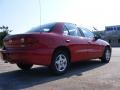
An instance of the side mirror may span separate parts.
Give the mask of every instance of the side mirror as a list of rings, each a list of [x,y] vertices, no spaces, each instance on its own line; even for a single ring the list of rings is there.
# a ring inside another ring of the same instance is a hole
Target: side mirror
[[[99,35],[95,35],[94,38],[95,41],[101,38],[101,36]]]

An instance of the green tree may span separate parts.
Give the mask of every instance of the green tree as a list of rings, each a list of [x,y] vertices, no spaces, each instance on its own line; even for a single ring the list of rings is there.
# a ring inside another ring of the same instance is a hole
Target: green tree
[[[9,35],[9,33],[13,30],[9,30],[8,26],[4,26],[4,25],[0,27],[0,47],[4,46],[3,45],[3,40],[5,36]]]

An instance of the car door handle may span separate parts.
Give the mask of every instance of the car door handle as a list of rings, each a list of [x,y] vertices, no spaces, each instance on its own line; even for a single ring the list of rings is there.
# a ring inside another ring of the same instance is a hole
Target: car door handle
[[[89,41],[88,40],[88,44],[91,44],[93,42]]]
[[[67,43],[71,42],[69,41],[71,40],[66,40]]]

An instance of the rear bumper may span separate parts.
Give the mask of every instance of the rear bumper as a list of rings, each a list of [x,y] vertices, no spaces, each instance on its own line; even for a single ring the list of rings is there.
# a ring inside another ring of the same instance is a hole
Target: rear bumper
[[[5,62],[16,63],[24,63],[29,64],[44,65],[49,65],[51,63],[52,53],[53,50],[51,49],[41,49],[39,50],[0,50],[0,55],[1,59],[5,61]]]

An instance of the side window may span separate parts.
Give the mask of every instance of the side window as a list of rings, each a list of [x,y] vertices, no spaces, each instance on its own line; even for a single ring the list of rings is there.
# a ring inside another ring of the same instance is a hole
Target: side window
[[[69,35],[74,36],[81,36],[81,34],[77,27],[76,26],[76,25],[68,23],[67,25],[66,23],[66,26],[69,31]]]
[[[69,35],[68,28],[67,30],[66,26],[64,26],[63,31],[63,35]]]
[[[77,28],[76,32],[77,30],[77,34],[78,36],[82,36],[82,35],[79,29]]]
[[[89,30],[85,28],[80,28],[83,33],[85,37],[89,38],[93,38],[94,36],[94,34]]]

